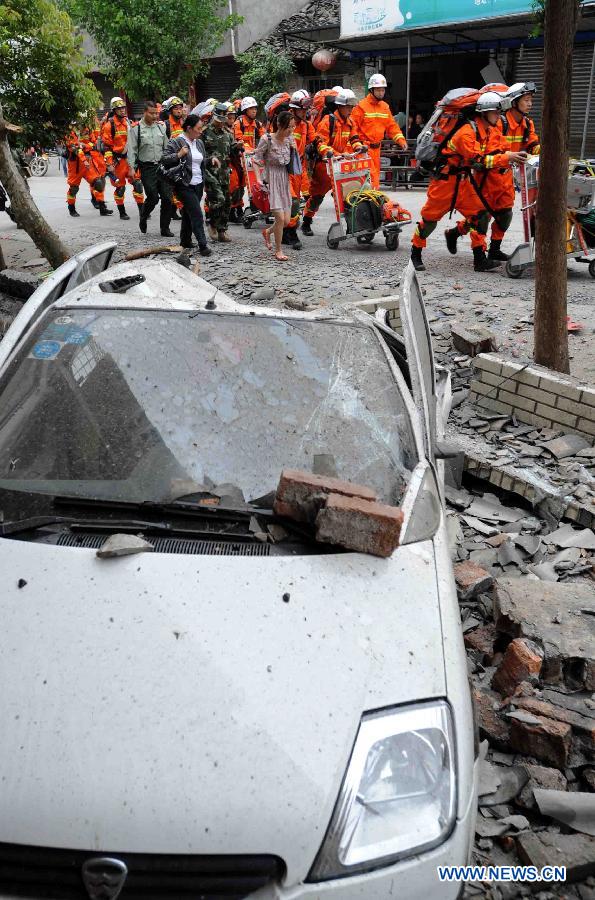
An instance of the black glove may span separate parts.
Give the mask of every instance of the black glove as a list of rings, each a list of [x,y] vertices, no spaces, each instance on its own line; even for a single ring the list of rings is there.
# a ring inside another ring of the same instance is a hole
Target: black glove
[[[328,150],[325,155],[327,159],[332,159],[334,155],[332,150]]]

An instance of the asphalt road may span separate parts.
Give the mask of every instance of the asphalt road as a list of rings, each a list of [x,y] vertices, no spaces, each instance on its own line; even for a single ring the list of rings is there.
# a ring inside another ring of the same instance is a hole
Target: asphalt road
[[[399,250],[388,252],[380,235],[371,245],[360,246],[349,240],[336,251],[326,247],[326,233],[335,216],[332,201],[328,197],[314,221],[315,237],[303,238],[304,248],[301,252],[289,251],[289,263],[277,263],[264,246],[258,223],[250,230],[230,225],[231,244],[213,244],[214,256],[201,261],[201,275],[241,301],[249,302],[253,290],[272,285],[276,291],[272,305],[343,302],[394,293],[408,258],[413,224],[404,227]],[[459,240],[460,250],[455,258],[446,249],[443,234],[447,219],[435,231],[423,256],[428,270],[420,276],[427,305],[432,314],[464,322],[483,322],[496,334],[499,348],[521,360],[530,361],[532,350],[533,277],[529,275],[517,280],[508,279],[503,267],[491,273],[474,273],[469,239]],[[118,254],[165,243],[159,234],[157,213],[150,219],[147,236],[140,233],[135,205],[128,187],[126,206],[132,220],[120,221],[113,203],[111,185],[106,190],[108,206],[114,209],[114,215],[104,219],[90,206],[88,186],[82,183],[77,204],[81,218],[69,218],[66,203],[66,182],[53,161],[48,176],[30,179],[31,192],[43,214],[68,246],[75,251],[111,237],[119,242]],[[569,311],[573,318],[587,325],[583,334],[571,336],[572,373],[595,384],[595,283],[584,266],[570,260],[568,281]],[[8,264],[16,267],[40,256],[28,237],[0,213],[0,238]],[[414,223],[426,196],[422,188],[389,195],[411,211]],[[511,250],[523,240],[521,216],[517,209],[503,249]],[[177,222],[171,225],[177,235]]]

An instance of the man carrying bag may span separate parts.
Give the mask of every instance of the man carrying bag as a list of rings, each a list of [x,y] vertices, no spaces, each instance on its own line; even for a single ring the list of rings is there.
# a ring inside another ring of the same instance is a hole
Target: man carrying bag
[[[165,237],[173,237],[170,227],[173,209],[172,204],[172,196],[173,192],[171,184],[159,174],[158,167],[162,156],[167,146],[168,141],[165,123],[158,120],[158,112],[154,101],[146,101],[144,105],[144,113],[137,126],[130,128],[128,143],[128,161],[132,170],[139,170],[145,193],[145,200],[139,217],[139,228],[142,233],[147,233],[147,219],[160,201],[160,234]]]

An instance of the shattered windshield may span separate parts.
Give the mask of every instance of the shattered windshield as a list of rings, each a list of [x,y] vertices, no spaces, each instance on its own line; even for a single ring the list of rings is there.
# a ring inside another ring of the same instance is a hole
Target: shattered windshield
[[[408,415],[376,333],[366,326],[229,314],[79,308],[57,311],[37,327],[0,382],[0,487],[63,495],[134,501],[174,499],[183,493],[179,485],[212,487],[225,483],[239,487],[248,501],[275,490],[282,469],[288,467],[342,478],[373,487],[384,502],[398,503],[417,459]]]

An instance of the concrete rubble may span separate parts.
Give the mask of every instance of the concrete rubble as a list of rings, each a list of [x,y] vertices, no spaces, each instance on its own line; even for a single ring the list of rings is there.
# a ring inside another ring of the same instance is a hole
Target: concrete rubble
[[[595,532],[549,516],[549,521],[521,500],[501,491],[499,496],[475,480],[467,479],[465,487],[447,487],[448,529],[476,711],[485,757],[481,762],[479,804],[474,863],[486,865],[566,865],[568,874],[565,886],[533,885],[533,895],[541,888],[540,897],[595,897],[595,598]],[[530,895],[529,886],[501,885],[467,885],[464,897],[512,898]]]

